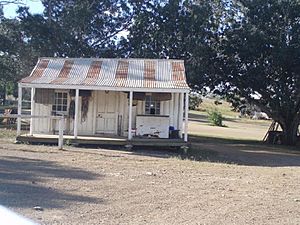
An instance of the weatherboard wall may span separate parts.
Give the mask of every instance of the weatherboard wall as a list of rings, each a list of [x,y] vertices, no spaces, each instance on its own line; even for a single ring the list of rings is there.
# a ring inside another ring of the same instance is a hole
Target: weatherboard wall
[[[92,91],[92,94],[90,98],[88,107],[89,107],[86,119],[82,121],[81,114],[81,109],[82,99],[83,98],[79,97],[79,104],[78,135],[96,135],[96,122],[97,110],[98,104],[101,104],[101,96],[103,96],[104,91]],[[174,127],[176,129],[182,130],[182,117],[179,116],[179,112],[183,112],[178,108],[184,108],[180,101],[180,94],[176,93],[172,93],[172,99],[168,101],[161,101],[161,115],[169,116],[169,125]],[[128,131],[128,110],[129,112],[127,93],[121,92],[115,92],[117,98],[113,99],[115,106],[116,116],[121,116],[121,123],[119,124],[122,136],[126,136]],[[50,119],[33,119],[33,133],[49,134],[53,134],[54,130],[58,131],[58,122],[53,121]],[[136,115],[141,115],[145,114],[145,101],[137,101],[133,109],[133,114],[132,127],[136,129]],[[35,103],[33,115],[51,115],[52,105],[47,105]],[[74,120],[70,118],[66,117],[65,122],[65,134],[73,134],[74,124]],[[118,132],[117,128],[115,134]]]

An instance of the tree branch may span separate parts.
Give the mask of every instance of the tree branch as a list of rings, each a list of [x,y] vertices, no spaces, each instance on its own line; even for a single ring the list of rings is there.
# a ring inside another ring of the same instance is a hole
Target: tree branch
[[[103,44],[119,33],[127,29],[132,23],[131,24],[133,16],[131,16],[129,20],[126,25],[125,25],[120,29],[115,31],[109,35],[103,40],[96,41],[96,42],[92,44],[92,47],[95,47],[97,45],[101,45]]]
[[[0,5],[2,5],[15,4],[20,5],[27,5],[25,3],[20,0],[0,0]]]

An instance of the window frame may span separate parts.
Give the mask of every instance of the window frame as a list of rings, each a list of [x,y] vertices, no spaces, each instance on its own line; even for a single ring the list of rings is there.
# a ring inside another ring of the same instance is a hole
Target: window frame
[[[152,101],[152,96],[153,95],[149,94],[147,95],[146,95],[144,111],[145,111],[145,115],[161,115],[161,101],[153,100]],[[154,111],[154,113],[151,113],[151,109],[155,110]],[[152,105],[154,106],[151,106]]]
[[[69,106],[70,99],[69,92],[66,90],[55,90],[54,95],[54,103],[52,106],[52,114],[57,115],[68,115],[69,110],[68,106]],[[57,95],[61,95],[60,97]]]

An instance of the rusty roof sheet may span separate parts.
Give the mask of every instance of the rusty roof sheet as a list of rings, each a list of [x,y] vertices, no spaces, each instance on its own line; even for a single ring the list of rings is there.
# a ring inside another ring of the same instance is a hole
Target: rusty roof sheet
[[[34,84],[38,87],[38,84],[49,85],[49,87],[55,87],[55,85],[69,85],[84,86],[101,87],[130,88],[134,89],[141,88],[153,89],[157,88],[164,89],[189,89],[186,80],[184,64],[183,60],[161,59],[118,59],[84,58],[40,58],[31,75],[21,80],[20,83],[29,84]]]

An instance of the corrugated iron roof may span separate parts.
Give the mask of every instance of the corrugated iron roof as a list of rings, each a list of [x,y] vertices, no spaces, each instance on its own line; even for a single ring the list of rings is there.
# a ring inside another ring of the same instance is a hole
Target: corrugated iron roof
[[[189,88],[186,82],[184,63],[182,60],[162,59],[119,59],[85,58],[40,58],[31,75],[21,80],[20,83],[27,84],[34,84],[37,86],[38,84],[49,85],[49,87],[55,87],[55,85],[68,85],[101,87],[130,88],[146,88],[153,89],[157,88],[164,89],[187,89]]]

